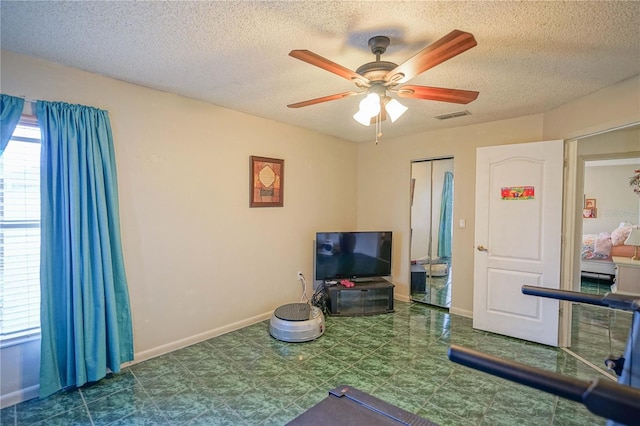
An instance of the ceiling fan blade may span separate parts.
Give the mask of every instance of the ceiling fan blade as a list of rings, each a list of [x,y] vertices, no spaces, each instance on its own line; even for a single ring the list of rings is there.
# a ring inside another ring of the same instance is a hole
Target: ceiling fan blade
[[[386,79],[388,81],[395,81],[398,83],[406,82],[421,73],[477,45],[477,42],[472,34],[458,30],[454,30],[441,38],[389,72]]]
[[[463,104],[467,104],[475,100],[478,96],[480,92],[463,90],[433,87],[412,85],[405,85],[398,89],[398,95],[402,97],[439,101]]]
[[[338,64],[314,53],[308,50],[293,50],[288,54],[295,58],[333,73],[339,76],[352,81],[356,80],[360,80],[368,84],[370,80]]]
[[[350,91],[352,92],[345,92],[341,93],[313,99],[287,105],[287,107],[292,108],[298,108],[316,104],[329,101],[340,99],[351,96],[356,95],[362,92],[356,92]]]

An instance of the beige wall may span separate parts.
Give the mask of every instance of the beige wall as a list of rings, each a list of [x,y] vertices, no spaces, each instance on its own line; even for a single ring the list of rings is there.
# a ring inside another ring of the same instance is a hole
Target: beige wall
[[[597,234],[601,232],[606,232],[610,233],[619,226],[622,221],[637,225],[640,213],[640,198],[632,190],[628,184],[629,178],[635,170],[640,168],[640,164],[636,163],[635,165],[597,166],[586,167],[585,172],[584,193],[586,198],[596,199],[597,209],[596,218],[583,219],[583,234]]]
[[[636,76],[603,89],[559,107],[544,114],[544,121],[543,136],[544,140],[576,138],[640,121],[640,76]]]
[[[117,163],[123,246],[133,315],[136,359],[144,359],[268,317],[277,306],[300,300],[302,288],[296,277],[300,270],[312,282],[312,241],[317,230],[356,228],[357,149],[354,143],[167,93],[156,91],[2,50],[2,93],[34,99],[61,101],[89,105],[108,110],[112,124]],[[249,208],[249,155],[266,156],[285,159],[284,208]],[[12,370],[24,372],[12,379],[2,376],[2,395],[13,392],[8,386],[17,383],[23,388],[32,386],[23,374],[38,375],[36,365],[25,369],[19,366]],[[3,355],[3,375],[11,369]],[[14,347],[13,354],[23,349]]]
[[[392,139],[382,139],[377,146],[372,142],[358,144],[358,226],[364,229],[386,226],[394,232],[394,249],[393,281],[396,286],[396,298],[408,301],[410,277],[410,243],[409,239],[410,223],[410,192],[411,160],[454,156],[454,206],[453,217],[454,229],[452,245],[452,312],[472,316],[473,276],[473,261],[474,239],[475,147],[535,141],[541,140],[542,114],[503,121],[436,131]],[[466,229],[460,229],[458,225],[461,219],[466,220]]]
[[[483,124],[430,132],[391,139],[382,139],[379,144],[363,143],[358,145],[358,225],[362,228],[372,228],[384,226],[394,231],[394,254],[393,279],[396,286],[396,298],[408,300],[410,273],[409,243],[410,215],[409,186],[411,161],[417,159],[451,156],[455,158],[454,174],[455,180],[453,221],[454,225],[452,264],[452,301],[451,312],[471,317],[473,304],[473,277],[475,170],[475,151],[477,147],[558,139],[569,139],[640,121],[640,75],[566,104],[547,113]],[[460,218],[466,220],[466,228],[461,230],[458,226]],[[637,146],[637,140],[629,139],[629,147]],[[380,208],[386,205],[393,208]]]
[[[636,126],[627,128],[623,128],[610,132],[594,135],[579,139],[579,143],[577,147],[577,154],[581,160],[597,160],[619,158],[626,158],[637,157],[640,150],[640,127]]]
[[[622,183],[612,190],[605,190],[605,186],[593,193],[589,183],[590,179],[595,185],[610,179],[603,177],[587,176],[589,172],[586,168],[583,173],[584,166],[588,161],[621,158],[640,158],[640,126],[635,126],[628,128],[622,128],[615,131],[591,136],[579,139],[576,152],[579,163],[579,168],[576,181],[578,188],[584,188],[580,195],[578,212],[582,205],[582,194],[588,197],[597,199],[598,219],[582,219],[582,231],[578,234],[600,232],[604,231],[611,232],[605,228],[618,225],[621,221],[628,221],[635,224],[640,222],[640,200],[632,191],[628,184],[628,179],[637,167],[631,166],[621,167],[618,177],[615,179]],[[602,170],[593,172],[602,174]],[[576,241],[578,247],[581,241]],[[598,167],[594,169],[602,169]]]
[[[391,229],[394,233],[393,274],[398,299],[409,300],[409,185],[411,160],[447,156],[455,157],[454,225],[465,219],[466,229],[455,227],[453,242],[454,281],[451,312],[472,315],[474,228],[475,154],[476,147],[572,137],[640,120],[640,85],[637,77],[547,113],[484,124],[430,132],[373,143],[356,144],[167,93],[156,91],[2,50],[1,92],[33,99],[56,100],[108,109],[113,127],[118,171],[123,242],[133,312],[136,357],[141,360],[268,317],[276,306],[298,300],[301,288],[295,276],[299,269],[312,281],[312,239],[317,229]],[[285,208],[248,209],[248,159],[251,154],[285,159]],[[29,389],[34,383],[24,378],[38,366],[9,365],[3,354],[3,373],[9,369],[23,375],[12,382]],[[7,392],[3,375],[2,397]]]

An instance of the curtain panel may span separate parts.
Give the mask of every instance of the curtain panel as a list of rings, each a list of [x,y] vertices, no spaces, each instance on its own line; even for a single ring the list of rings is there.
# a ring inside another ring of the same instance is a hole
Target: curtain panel
[[[9,142],[22,113],[24,106],[24,99],[3,94],[0,94],[0,156],[1,156]]]
[[[441,206],[439,222],[438,249],[438,257],[445,258],[450,258],[452,253],[452,246],[453,202],[453,173],[449,171],[445,171],[441,200]]]
[[[63,388],[97,381],[110,372],[119,372],[121,363],[133,360],[133,338],[129,298],[121,242],[116,172],[112,134],[108,113],[95,108],[58,102],[37,101],[36,113],[42,132],[41,183],[41,339],[40,397],[46,397]]]

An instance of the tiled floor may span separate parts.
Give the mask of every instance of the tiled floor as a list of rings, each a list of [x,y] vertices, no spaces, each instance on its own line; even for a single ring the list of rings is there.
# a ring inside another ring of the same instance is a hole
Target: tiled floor
[[[572,338],[571,351],[600,368],[605,369],[604,359],[611,354],[617,357],[623,355],[633,315],[630,312],[587,305],[573,304],[572,327]],[[604,280],[594,280],[582,279],[581,292],[603,295],[610,291],[611,282]]]
[[[452,270],[451,266],[447,263],[447,273],[442,276],[432,276],[426,275],[425,280],[425,286],[424,291],[419,291],[412,289],[411,296],[411,300],[419,302],[447,308],[451,307],[451,284]]]
[[[347,384],[442,425],[603,425],[605,420],[591,414],[582,405],[469,369],[448,360],[447,350],[451,342],[585,380],[594,379],[599,373],[562,350],[529,343],[472,329],[471,320],[420,304],[396,302],[396,313],[364,317],[326,317],[326,334],[315,341],[306,343],[283,343],[268,336],[268,320],[133,366],[92,386],[57,394],[44,400],[32,400],[1,410],[1,424],[84,425],[143,425],[166,424],[211,425],[282,425],[325,398],[329,389]],[[606,356],[602,333],[598,332],[579,337],[585,346],[590,338],[594,351]]]
[[[425,303],[441,307],[449,308],[451,304],[451,273],[441,277],[426,277],[425,292],[416,291],[411,293],[411,300],[418,302]]]

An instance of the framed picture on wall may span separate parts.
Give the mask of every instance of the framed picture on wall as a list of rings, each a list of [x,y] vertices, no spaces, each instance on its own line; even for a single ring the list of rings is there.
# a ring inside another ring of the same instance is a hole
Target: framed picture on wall
[[[596,207],[596,199],[591,198],[587,198],[586,200],[585,198],[585,204],[584,208],[587,209],[595,209]]]
[[[283,207],[284,176],[284,160],[279,159],[255,156],[250,156],[250,207]]]
[[[595,208],[584,208],[583,211],[583,218],[587,219],[588,218],[597,218],[597,209]]]

